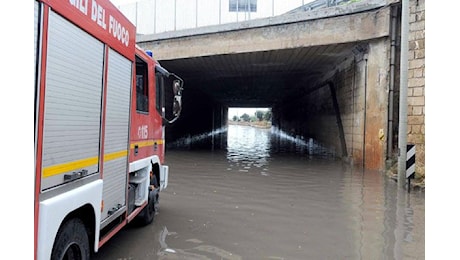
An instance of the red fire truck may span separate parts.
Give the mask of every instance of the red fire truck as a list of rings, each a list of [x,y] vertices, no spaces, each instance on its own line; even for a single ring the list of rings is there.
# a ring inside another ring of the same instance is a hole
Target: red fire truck
[[[165,126],[175,121],[181,112],[182,79],[164,68],[154,59],[149,51],[144,51],[136,45],[136,27],[108,0],[34,0],[35,87],[34,138],[35,161],[34,230],[34,249],[35,259],[87,259],[119,231],[130,222],[149,224],[154,220],[160,192],[168,186],[168,166],[164,165],[165,139]]]

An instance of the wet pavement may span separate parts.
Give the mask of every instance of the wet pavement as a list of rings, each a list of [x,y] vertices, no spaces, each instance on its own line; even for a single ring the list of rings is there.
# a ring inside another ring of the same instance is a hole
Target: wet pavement
[[[95,259],[425,259],[425,192],[398,189],[397,184],[380,173],[352,168],[335,159],[332,151],[328,151],[312,140],[302,140],[274,130],[228,125],[228,149],[221,151],[166,150],[166,162],[170,167],[169,187],[161,194],[159,213],[151,225],[141,228],[128,226],[101,248]]]

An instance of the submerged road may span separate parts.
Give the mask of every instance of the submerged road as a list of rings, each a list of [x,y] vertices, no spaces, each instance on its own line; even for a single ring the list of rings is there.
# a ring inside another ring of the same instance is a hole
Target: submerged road
[[[142,228],[128,226],[101,248],[95,259],[278,259],[425,259],[425,201],[424,192],[399,190],[395,182],[378,172],[370,172],[354,169],[333,158],[311,140],[299,140],[280,132],[243,126],[228,125],[228,148],[224,151],[205,151],[167,150],[166,162],[170,167],[169,187],[161,194],[159,212],[151,225]]]

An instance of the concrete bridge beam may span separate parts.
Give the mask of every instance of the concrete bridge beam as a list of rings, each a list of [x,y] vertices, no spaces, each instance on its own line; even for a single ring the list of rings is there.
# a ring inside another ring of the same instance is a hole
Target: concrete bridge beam
[[[335,45],[343,43],[358,42],[388,36],[389,30],[390,8],[385,8],[378,10],[345,15],[340,12],[330,13],[328,19],[320,19],[309,14],[294,14],[285,16],[275,23],[266,18],[266,24],[259,21],[249,21],[245,27],[236,30],[230,25],[220,25],[218,31],[210,30],[214,33],[202,33],[191,30],[186,30],[181,33],[174,32],[157,35],[139,35],[137,42],[142,48],[155,50],[155,57],[160,60],[166,60],[217,55],[277,50],[326,45]]]

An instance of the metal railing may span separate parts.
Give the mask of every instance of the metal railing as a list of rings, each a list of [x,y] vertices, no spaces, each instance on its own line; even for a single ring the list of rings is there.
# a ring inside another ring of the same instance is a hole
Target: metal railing
[[[348,3],[357,2],[361,0],[317,0],[301,6],[289,12],[290,13],[300,11],[309,11],[334,6],[336,6]]]
[[[256,9],[251,11],[249,8],[244,11],[231,11],[230,4],[236,1],[248,1],[247,6],[249,5],[249,0],[141,0],[136,2],[117,6],[121,11],[137,28],[137,34],[152,34],[207,26],[246,21],[261,18],[265,18],[288,13],[307,11],[344,4],[344,3],[360,1],[361,0],[318,0],[314,1],[304,0],[256,0]]]

